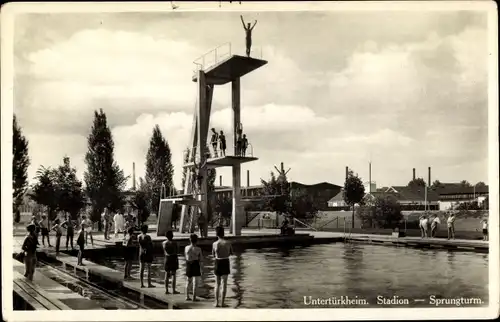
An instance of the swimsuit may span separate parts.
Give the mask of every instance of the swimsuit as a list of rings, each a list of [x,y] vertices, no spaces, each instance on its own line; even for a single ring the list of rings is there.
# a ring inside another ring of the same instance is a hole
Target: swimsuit
[[[215,258],[214,272],[216,276],[220,276],[229,275],[230,273],[230,263],[229,258],[219,259]]]
[[[192,261],[187,261],[186,264],[186,276],[189,277],[196,277],[201,276],[201,271],[200,264],[199,260],[196,260]]]

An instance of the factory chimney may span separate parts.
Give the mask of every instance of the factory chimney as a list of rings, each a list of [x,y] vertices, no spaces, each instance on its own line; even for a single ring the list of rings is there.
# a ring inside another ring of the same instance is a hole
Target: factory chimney
[[[222,175],[220,175],[219,180],[219,185],[222,186]]]
[[[413,180],[417,179],[416,178],[416,170],[417,169],[413,168]]]
[[[373,192],[372,191],[372,185],[371,170],[371,161],[369,164],[369,193]]]
[[[349,169],[348,166],[346,166],[345,176],[346,182],[348,178]]]
[[[250,185],[250,173],[248,169],[247,171],[247,187],[251,186]]]
[[[133,183],[132,181],[133,188],[132,186],[133,190],[136,190],[136,183],[135,168],[135,162],[133,162],[133,179],[132,177]]]
[[[431,180],[431,167],[428,167],[428,186],[430,187],[432,183]]]

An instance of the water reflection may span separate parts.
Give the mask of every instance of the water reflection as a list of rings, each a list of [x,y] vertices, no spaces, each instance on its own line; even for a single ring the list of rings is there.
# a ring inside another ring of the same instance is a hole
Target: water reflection
[[[488,255],[465,252],[452,252],[355,244],[330,244],[306,247],[235,250],[235,255],[231,260],[231,275],[228,281],[227,298],[231,298],[234,306],[245,308],[297,308],[304,307],[303,296],[321,297],[325,298],[344,296],[366,298],[372,306],[376,306],[376,295],[388,297],[395,295],[408,298],[427,298],[431,295],[450,298],[460,296],[469,296],[480,297],[487,302],[488,294]],[[206,297],[214,299],[215,277],[213,273],[213,259],[210,254],[205,260],[204,283],[203,289]],[[153,277],[157,283],[163,283],[162,258],[157,258],[153,264]],[[179,283],[184,283],[185,263],[181,256],[178,277]],[[121,270],[123,266],[122,260],[110,260],[103,264]],[[132,273],[137,274],[137,264]]]

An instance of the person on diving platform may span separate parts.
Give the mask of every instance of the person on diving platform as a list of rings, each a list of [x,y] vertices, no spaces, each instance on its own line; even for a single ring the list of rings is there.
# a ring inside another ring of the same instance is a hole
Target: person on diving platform
[[[242,15],[240,15],[241,20],[246,33],[246,53],[247,57],[251,57],[250,56],[252,41],[252,31],[255,26],[257,22],[257,20],[256,19],[252,27],[251,24],[252,23],[247,23],[247,25],[246,26]]]

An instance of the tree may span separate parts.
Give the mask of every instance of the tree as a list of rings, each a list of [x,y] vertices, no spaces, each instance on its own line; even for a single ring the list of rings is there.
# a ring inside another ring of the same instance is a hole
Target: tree
[[[157,214],[158,212],[161,195],[162,187],[169,189],[173,186],[173,174],[174,170],[171,161],[171,153],[169,145],[167,141],[163,136],[159,127],[159,125],[155,125],[150,141],[150,143],[146,159],[146,171],[145,180],[149,189],[148,194],[148,198],[151,203],[150,208],[152,212]]]
[[[14,114],[13,125],[13,162],[12,166],[13,176],[13,210],[16,215],[14,218],[17,224],[20,220],[20,216],[18,216],[19,209],[22,204],[28,185],[28,168],[30,164],[30,160],[28,154],[28,141],[22,133],[21,128],[17,122],[16,116]]]
[[[260,194],[265,198],[265,206],[266,210],[275,212],[278,214],[284,214],[288,212],[288,204],[290,203],[289,186],[288,182],[286,181],[286,177],[278,180],[275,175],[273,171],[269,174],[271,178],[267,181],[261,179],[262,184],[263,188]],[[267,196],[273,196],[271,197],[265,197]]]
[[[438,189],[442,187],[443,187],[443,185],[439,180],[435,180],[432,184],[430,188],[434,190]]]
[[[344,185],[343,196],[345,203],[351,207],[353,211],[352,216],[352,228],[354,228],[354,224],[355,204],[359,204],[362,200],[365,194],[365,189],[361,179],[356,175],[354,175],[353,171],[349,170],[347,178]]]
[[[35,178],[36,182],[32,187],[32,191],[29,196],[32,200],[36,202],[37,204],[45,206],[50,220],[54,220],[56,216],[56,212],[58,208],[57,199],[56,197],[57,193],[57,188],[56,184],[57,180],[57,175],[55,170],[50,168],[46,168],[42,165],[37,171]]]
[[[287,180],[285,172],[281,171],[277,178],[273,172],[270,173],[270,181],[261,180],[263,187],[262,191],[260,193],[264,201],[263,209],[269,211],[273,211],[278,214],[286,214],[298,219],[310,219],[315,217],[318,211],[314,205],[313,198],[305,190],[298,188],[291,189],[290,184]]]
[[[458,204],[455,208],[457,210],[481,210],[481,208],[477,200],[473,200],[475,201],[467,202],[463,202]]]
[[[318,211],[314,204],[313,197],[309,195],[305,189],[292,189],[290,193],[291,193],[291,206],[289,212],[294,218],[305,219],[312,219],[317,215]]]
[[[150,203],[148,197],[151,190],[150,189],[145,181],[141,178],[139,178],[139,187],[135,193],[131,201],[131,205],[133,209],[137,212],[137,216],[139,224],[142,225],[148,218],[151,212],[149,206],[150,208]]]
[[[472,187],[472,185],[466,180],[462,180],[460,183],[461,186],[466,187]]]
[[[374,202],[364,206],[358,208],[357,214],[364,224],[368,224],[371,228],[371,224],[375,224],[378,228],[389,228],[394,229],[399,226],[400,223],[403,218],[400,205],[392,196],[387,196],[385,197],[377,197]]]
[[[223,197],[221,198],[216,200],[215,207],[214,207],[216,212],[220,213],[223,219],[227,221],[231,219],[232,209],[232,198],[227,197]]]
[[[100,215],[106,207],[113,211],[121,210],[125,204],[125,199],[124,190],[128,178],[124,174],[117,164],[114,159],[114,144],[110,130],[107,124],[107,119],[105,114],[101,108],[100,112],[95,110],[93,124],[91,128],[91,132],[88,137],[88,150],[85,157],[85,161],[87,168],[84,174],[85,191],[91,202],[91,220],[99,222],[99,229],[102,229],[100,222]]]
[[[478,182],[475,186],[477,188],[481,187],[482,188],[486,187],[486,184],[483,182],[482,181]]]
[[[79,212],[85,205],[85,198],[82,186],[82,182],[76,177],[76,169],[70,166],[69,158],[65,156],[63,165],[59,166],[55,171],[55,184],[56,192],[55,196],[57,204],[57,209],[66,213],[69,213],[73,220],[77,219]]]
[[[415,178],[410,181],[407,186],[413,189],[417,189],[422,188],[426,186],[426,183],[424,179],[422,178]]]

